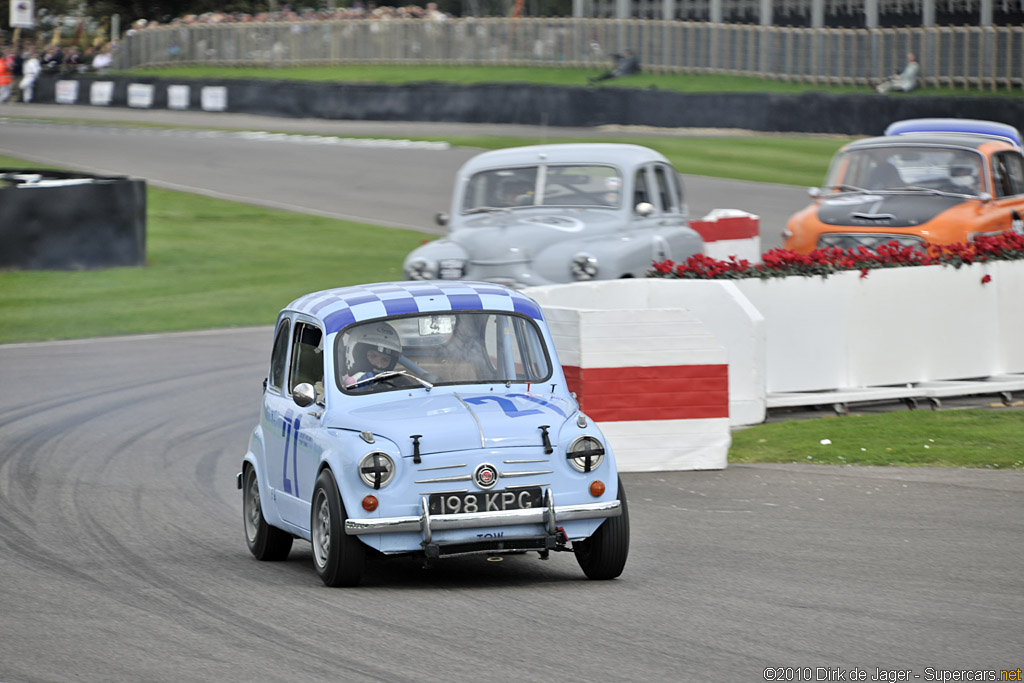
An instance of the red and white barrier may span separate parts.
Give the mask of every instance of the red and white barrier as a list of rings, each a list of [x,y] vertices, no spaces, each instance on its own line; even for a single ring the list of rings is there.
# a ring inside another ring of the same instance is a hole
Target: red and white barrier
[[[721,260],[728,260],[732,255],[739,259],[745,259],[753,263],[760,263],[762,253],[761,248],[759,216],[735,209],[714,209],[702,219],[690,221],[691,227],[701,235],[705,243],[704,255]]]
[[[599,287],[569,285],[529,289],[528,293],[542,304],[571,390],[575,392],[585,414],[600,424],[616,455],[619,468],[624,471],[724,469],[731,440],[729,429],[729,370],[726,350],[694,313],[680,308],[600,308],[609,301],[601,295]]]

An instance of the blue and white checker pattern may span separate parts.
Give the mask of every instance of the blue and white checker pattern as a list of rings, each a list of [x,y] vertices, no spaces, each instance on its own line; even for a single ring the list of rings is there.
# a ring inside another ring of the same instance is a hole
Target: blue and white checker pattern
[[[412,313],[457,310],[489,310],[521,313],[538,320],[543,320],[540,308],[532,299],[510,288],[490,283],[468,282],[409,281],[363,285],[322,291],[308,294],[292,302],[288,308],[323,320],[327,334],[332,334],[354,322]]]

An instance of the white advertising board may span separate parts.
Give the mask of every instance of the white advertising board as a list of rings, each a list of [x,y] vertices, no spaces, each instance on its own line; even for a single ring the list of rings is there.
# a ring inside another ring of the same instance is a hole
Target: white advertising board
[[[205,111],[225,111],[227,107],[227,90],[225,86],[204,86],[201,91],[201,108]]]
[[[128,89],[127,94],[129,107],[146,108],[152,107],[154,96],[154,86],[150,84],[143,84],[133,83],[128,85]]]
[[[55,93],[55,101],[59,104],[74,104],[78,101],[79,87],[79,82],[75,80],[60,80],[56,82]]]
[[[12,28],[25,28],[29,29],[34,28],[34,0],[11,0],[10,7],[9,23]]]
[[[114,83],[110,81],[98,81],[92,83],[90,89],[90,104],[100,106],[109,106],[113,98]]]
[[[190,86],[186,85],[170,85],[167,89],[167,104],[168,108],[178,110],[185,110],[189,108],[190,104]]]

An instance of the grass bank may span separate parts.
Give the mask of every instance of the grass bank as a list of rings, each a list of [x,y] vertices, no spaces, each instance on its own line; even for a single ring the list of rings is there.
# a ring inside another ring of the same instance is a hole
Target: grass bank
[[[341,82],[399,84],[418,82],[436,82],[470,84],[523,82],[548,85],[656,89],[692,93],[721,92],[757,92],[796,93],[813,91],[836,93],[875,93],[870,87],[801,83],[731,75],[642,73],[589,85],[587,79],[605,69],[593,69],[523,66],[367,65],[346,64],[325,66],[305,66],[270,68],[243,66],[180,66],[133,70],[127,73],[165,77],[190,78],[286,79],[325,82]],[[1024,92],[1016,90],[1001,90],[996,93],[952,88],[923,88],[911,93],[893,93],[892,97],[910,97],[929,95],[1023,97]]]
[[[734,433],[729,456],[730,463],[758,462],[959,467],[1024,470],[1024,412],[1019,409],[998,410],[903,411],[880,414],[832,417],[757,425]]]
[[[148,187],[147,266],[82,271],[0,271],[0,343],[271,324],[278,311],[293,298],[314,290],[365,282],[401,279],[402,258],[425,239],[422,233],[280,211]],[[0,157],[3,166],[34,166],[14,159]]]

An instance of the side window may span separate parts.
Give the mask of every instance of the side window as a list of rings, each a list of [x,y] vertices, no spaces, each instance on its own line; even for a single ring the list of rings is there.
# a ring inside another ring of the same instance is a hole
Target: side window
[[[322,395],[324,374],[322,333],[320,329],[310,323],[297,323],[294,334],[288,388],[290,394],[298,384],[309,383],[317,389],[318,397]]]
[[[284,382],[287,354],[288,335],[290,326],[290,322],[287,318],[281,321],[274,338],[269,379],[269,386],[279,392],[283,386]]]
[[[1009,178],[1010,194],[1014,196],[1024,195],[1024,158],[1017,154],[1009,153],[1003,153],[1002,157],[1005,162],[1005,167]]]
[[[669,213],[674,213],[678,212],[678,205],[675,194],[676,186],[669,174],[670,172],[663,166],[660,165],[655,167],[655,176],[659,195],[661,202],[661,211]]]
[[[630,208],[635,208],[638,203],[645,202],[651,202],[651,195],[648,189],[645,169],[642,168],[637,171],[635,178],[635,182],[633,206]]]

